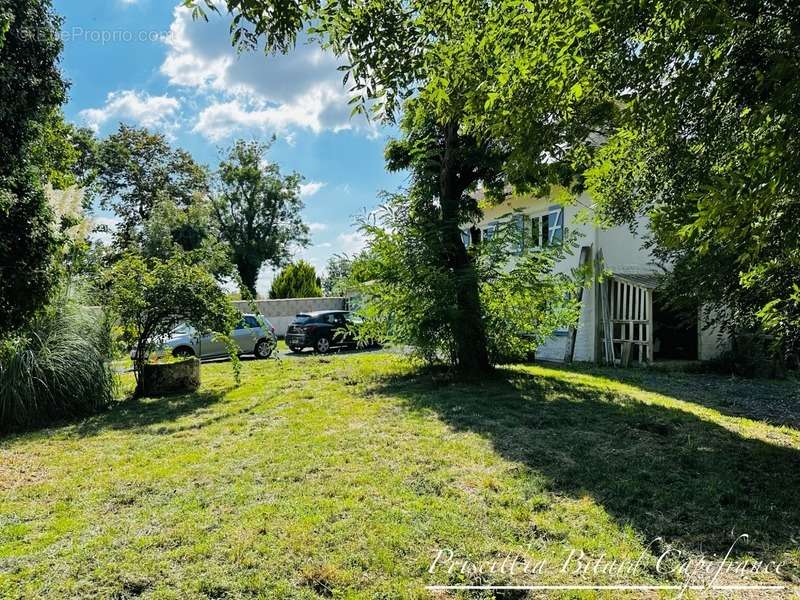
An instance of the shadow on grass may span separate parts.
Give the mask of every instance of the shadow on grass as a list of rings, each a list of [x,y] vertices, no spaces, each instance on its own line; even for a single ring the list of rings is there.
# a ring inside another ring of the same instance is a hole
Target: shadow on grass
[[[552,492],[578,498],[589,495],[622,526],[630,525],[647,540],[661,536],[667,542],[694,552],[724,552],[734,537],[744,532],[752,536],[748,550],[762,558],[774,558],[796,548],[800,539],[800,451],[747,438],[684,411],[641,403],[625,396],[588,386],[511,370],[500,370],[496,377],[475,384],[456,383],[427,373],[379,382],[373,392],[403,399],[411,410],[431,411],[456,431],[472,431],[488,439],[499,454],[549,478]],[[800,577],[795,565],[793,577]]]
[[[715,409],[728,416],[748,418],[779,426],[786,426],[800,430],[800,380],[745,379],[715,374],[698,374],[679,371],[671,372],[639,368],[615,369],[583,365],[572,368],[588,374],[597,375],[677,399]],[[564,367],[547,365],[548,368],[568,369]]]
[[[74,427],[74,434],[81,437],[89,437],[107,430],[124,430],[139,429],[161,424],[165,425],[208,408],[219,402],[229,390],[214,389],[196,392],[191,394],[168,396],[157,398],[133,398],[114,404],[109,411],[87,419]]]

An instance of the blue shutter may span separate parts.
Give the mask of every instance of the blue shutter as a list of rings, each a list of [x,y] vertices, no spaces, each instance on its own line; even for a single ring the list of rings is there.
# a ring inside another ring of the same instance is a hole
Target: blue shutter
[[[564,220],[564,209],[560,206],[552,206],[549,208],[548,221],[549,244],[559,244],[563,242]]]

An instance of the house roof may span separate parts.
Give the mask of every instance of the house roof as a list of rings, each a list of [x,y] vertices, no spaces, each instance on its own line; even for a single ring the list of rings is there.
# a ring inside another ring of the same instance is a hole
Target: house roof
[[[613,277],[618,280],[636,286],[648,289],[655,289],[663,276],[657,273],[614,273]]]

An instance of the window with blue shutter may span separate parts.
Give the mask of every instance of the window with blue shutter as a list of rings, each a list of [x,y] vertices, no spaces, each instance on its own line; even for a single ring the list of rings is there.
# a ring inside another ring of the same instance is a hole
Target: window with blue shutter
[[[550,207],[547,219],[547,237],[548,245],[554,245],[563,243],[564,231],[564,211],[563,207],[558,206]]]

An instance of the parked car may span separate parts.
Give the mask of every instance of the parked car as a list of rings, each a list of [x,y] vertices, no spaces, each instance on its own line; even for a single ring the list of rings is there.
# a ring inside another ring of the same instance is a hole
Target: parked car
[[[286,342],[292,352],[300,352],[306,348],[313,348],[317,353],[325,354],[335,347],[353,347],[357,345],[350,328],[352,323],[349,311],[335,310],[329,310],[298,314],[287,329]]]
[[[156,353],[157,356],[163,356],[168,350],[175,356],[189,357],[194,356],[204,359],[228,356],[228,349],[221,340],[216,340],[212,334],[199,336],[194,328],[186,324],[182,324],[175,328],[171,333],[170,337],[161,343]],[[240,322],[230,335],[238,346],[240,355],[246,355],[251,354],[258,358],[269,358],[277,343],[277,338],[274,327],[265,317],[249,314],[243,316]],[[135,358],[135,350],[131,352],[131,357]]]

